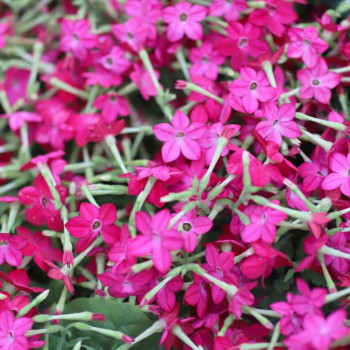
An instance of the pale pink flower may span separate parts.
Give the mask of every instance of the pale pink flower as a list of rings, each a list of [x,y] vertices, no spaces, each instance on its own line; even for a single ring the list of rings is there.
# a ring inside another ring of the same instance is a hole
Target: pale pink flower
[[[326,176],[322,183],[322,190],[333,190],[339,188],[342,193],[350,198],[350,153],[346,156],[340,153],[333,153],[329,159],[329,167],[332,172]]]
[[[295,114],[295,105],[291,104],[285,104],[279,107],[272,104],[267,104],[262,112],[263,116],[266,120],[258,123],[255,129],[260,135],[268,141],[272,141],[280,146],[282,142],[282,136],[290,138],[296,138],[301,135],[300,129],[297,123],[293,121]],[[260,112],[255,115],[260,117]]]
[[[185,35],[189,38],[193,40],[201,40],[203,33],[203,28],[199,22],[203,20],[206,16],[207,10],[204,6],[198,5],[193,5],[186,1],[182,1],[177,4],[173,6],[168,7],[163,10],[163,18],[164,22],[168,24],[167,31],[167,36],[169,40],[173,42],[181,40]]]
[[[289,28],[288,35],[291,41],[288,46],[287,52],[287,56],[291,58],[302,58],[303,61],[308,68],[313,68],[317,62],[320,53],[325,52],[329,47],[328,43],[319,38],[318,30],[314,27],[310,26],[303,29],[297,28]]]
[[[199,144],[199,140],[205,133],[206,129],[205,125],[198,123],[194,123],[190,124],[189,118],[180,110],[175,113],[170,124],[166,123],[162,123],[155,126],[153,128],[155,136],[160,140],[165,142],[162,147],[162,156],[164,161],[168,163],[177,159],[181,154],[186,158],[192,160],[198,160],[201,155],[201,148]]]
[[[270,84],[263,70],[257,72],[253,69],[249,67],[245,67],[240,70],[241,79],[235,79],[230,85],[230,90],[231,94],[237,97],[241,98],[242,104],[247,113],[253,113],[257,110],[259,106],[259,102],[266,102],[270,100],[275,96],[276,92],[274,88],[270,86]]]
[[[309,99],[314,97],[317,101],[326,104],[330,103],[331,95],[331,90],[338,85],[341,79],[341,75],[333,72],[329,72],[327,64],[323,58],[319,58],[315,66],[311,69],[303,69],[298,71],[297,74],[298,79],[301,83],[300,94],[300,99]]]
[[[189,71],[191,75],[195,75],[207,77],[208,79],[215,80],[217,79],[220,64],[224,64],[225,58],[215,51],[212,44],[208,42],[204,42],[200,47],[191,49],[190,51],[189,58],[192,63],[191,67],[190,67]]]

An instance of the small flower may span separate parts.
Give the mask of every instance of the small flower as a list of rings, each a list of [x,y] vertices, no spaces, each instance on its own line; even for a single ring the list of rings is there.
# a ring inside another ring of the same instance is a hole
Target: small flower
[[[325,52],[328,48],[329,45],[326,42],[319,38],[318,32],[316,28],[311,26],[303,29],[297,28],[289,28],[288,35],[291,41],[288,46],[287,52],[287,56],[293,58],[302,58],[303,61],[308,68],[313,68],[316,64],[318,60],[319,54]]]
[[[216,80],[218,75],[219,70],[219,66],[225,62],[225,58],[215,51],[212,44],[208,42],[204,42],[199,48],[194,48],[190,50],[189,58],[192,63],[189,71],[191,75],[197,75],[206,77],[212,80]]]
[[[339,188],[342,193],[350,198],[350,153],[346,156],[340,153],[333,153],[329,158],[329,167],[332,172],[325,177],[323,181],[321,186],[323,190],[333,190]]]
[[[202,38],[203,32],[202,26],[198,23],[204,19],[206,15],[207,10],[204,6],[198,5],[193,5],[186,1],[182,1],[174,6],[168,7],[163,10],[163,19],[165,23],[168,23],[167,32],[168,39],[173,42],[181,40],[185,35],[189,38],[193,40],[199,40]]]
[[[319,350],[326,350],[330,348],[333,341],[340,339],[349,334],[349,329],[344,324],[346,318],[346,314],[344,310],[338,310],[330,314],[326,319],[324,316],[312,314],[305,317],[303,324],[303,329],[301,332],[291,336],[283,342],[288,346],[298,346],[307,345],[312,346],[312,349]]]
[[[25,248],[26,242],[22,237],[18,236],[13,236],[9,234],[5,233],[0,233],[0,264],[1,266],[5,260],[9,265],[18,267],[22,261],[22,253],[21,249]]]
[[[65,52],[72,52],[74,56],[80,60],[86,59],[89,50],[97,46],[97,40],[96,36],[90,33],[90,24],[88,20],[78,20],[74,21],[64,18],[61,23],[61,32],[60,49]]]
[[[0,350],[27,350],[29,347],[29,343],[28,339],[25,334],[30,330],[33,324],[33,320],[27,317],[22,317],[16,318],[10,310],[5,310],[0,313]]]
[[[177,159],[181,154],[186,158],[192,160],[199,160],[201,153],[201,148],[198,141],[204,134],[206,130],[205,124],[195,123],[190,124],[189,118],[181,111],[177,111],[172,119],[171,124],[163,123],[156,125],[153,129],[156,137],[160,140],[165,142],[162,148],[162,157],[165,162],[171,162]]]
[[[110,124],[114,122],[118,116],[126,117],[129,113],[129,105],[127,101],[121,96],[116,93],[111,92],[111,93],[104,95],[98,96],[94,102],[94,107],[98,109],[102,109],[102,115],[103,119],[106,124]]]
[[[98,233],[101,233],[106,243],[114,241],[119,232],[119,228],[114,223],[117,218],[117,212],[115,206],[110,203],[103,204],[100,208],[92,204],[85,202],[81,204],[79,212],[81,216],[77,216],[71,219],[66,223],[66,227],[73,237],[79,238],[76,248],[77,252],[80,253],[89,247],[98,235]]]
[[[246,0],[213,0],[210,5],[209,12],[210,16],[219,17],[223,16],[224,15],[227,22],[231,22],[236,21],[238,20],[240,16],[240,12],[246,9],[247,8],[247,4]]]
[[[243,242],[250,243],[256,242],[261,239],[264,242],[269,243],[273,243],[275,239],[276,233],[276,225],[284,221],[287,217],[287,215],[274,209],[266,207],[256,206],[248,206],[244,212],[250,220],[251,224],[244,226],[241,235]]]
[[[270,86],[270,84],[264,72],[261,70],[257,72],[253,69],[249,67],[245,67],[241,69],[241,79],[235,79],[230,85],[230,92],[235,96],[241,98],[242,104],[247,113],[253,113],[257,110],[259,106],[259,102],[266,102],[270,100],[275,96],[276,92],[274,88]]]
[[[262,113],[257,112],[255,116],[259,116],[260,118],[261,113],[266,120],[258,123],[255,130],[263,137],[268,141],[272,141],[280,146],[282,142],[282,136],[289,138],[296,138],[301,135],[301,133],[298,124],[294,121],[293,121],[295,113],[295,106],[291,104],[285,104],[279,107],[272,104],[267,104],[264,109]]]
[[[179,224],[179,229],[181,230],[184,241],[184,250],[188,253],[192,252],[195,250],[197,243],[197,236],[209,232],[213,224],[211,220],[207,217],[203,216],[197,216],[195,210],[193,210],[186,214],[180,219]]]
[[[326,104],[330,103],[331,95],[331,90],[338,85],[341,79],[341,75],[333,72],[329,72],[327,64],[324,59],[320,58],[312,69],[303,69],[298,71],[297,74],[298,79],[301,83],[300,94],[300,98],[303,99],[315,98],[318,102]]]
[[[146,212],[137,212],[135,219],[137,230],[141,232],[129,245],[130,254],[137,256],[144,256],[151,253],[152,260],[158,271],[165,274],[169,269],[172,261],[171,252],[181,249],[183,245],[183,239],[180,233],[174,228],[167,229],[170,221],[170,210],[164,209],[155,214],[152,219]]]

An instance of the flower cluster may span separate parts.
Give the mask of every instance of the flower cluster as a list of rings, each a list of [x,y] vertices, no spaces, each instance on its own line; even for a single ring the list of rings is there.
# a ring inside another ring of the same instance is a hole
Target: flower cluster
[[[350,330],[347,310],[350,293],[350,162],[349,113],[350,53],[348,1],[342,1],[331,11],[304,0],[166,0],[40,1],[2,1],[0,17],[0,226],[0,350],[55,349],[130,349],[238,350],[268,349],[308,350],[349,349]]]

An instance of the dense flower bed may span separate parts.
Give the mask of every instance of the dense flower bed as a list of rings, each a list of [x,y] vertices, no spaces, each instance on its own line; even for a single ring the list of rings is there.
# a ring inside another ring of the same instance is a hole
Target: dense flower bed
[[[334,9],[319,6],[320,1],[290,0],[171,0],[4,0],[0,2],[0,100],[2,111],[0,122],[0,350],[53,349],[119,350],[136,349],[249,350],[260,349],[321,350],[350,348],[350,325],[347,311],[350,295],[350,155],[348,90],[350,81],[349,1],[333,1]]]

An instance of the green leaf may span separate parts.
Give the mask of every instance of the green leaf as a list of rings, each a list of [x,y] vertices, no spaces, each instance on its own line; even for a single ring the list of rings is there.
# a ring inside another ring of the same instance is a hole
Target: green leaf
[[[130,336],[135,337],[151,326],[155,321],[151,319],[137,307],[129,303],[120,303],[114,300],[98,298],[77,298],[66,305],[64,313],[76,313],[86,311],[97,313],[102,313],[107,321],[87,321],[88,324],[95,327],[110,329],[122,332]],[[74,339],[82,337],[89,337],[90,339],[84,340],[84,344],[92,347],[98,350],[113,350],[123,343],[112,338],[95,332],[86,332],[71,328],[72,335]],[[153,336],[138,344],[132,347],[132,350],[160,350],[159,337]],[[66,321],[65,325],[70,324]]]

